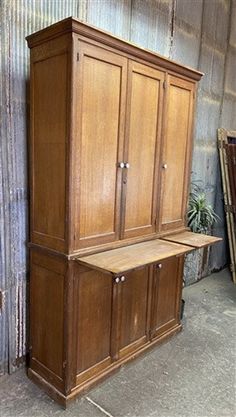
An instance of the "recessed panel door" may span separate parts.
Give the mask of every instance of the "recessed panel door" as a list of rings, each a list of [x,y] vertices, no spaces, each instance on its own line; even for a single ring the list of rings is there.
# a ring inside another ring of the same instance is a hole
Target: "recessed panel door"
[[[127,59],[108,51],[94,46],[81,43],[79,49],[76,85],[76,96],[78,105],[75,110],[76,114],[76,126],[74,126],[74,132],[76,139],[74,161],[73,167],[75,208],[74,220],[75,226],[74,241],[74,248],[90,246],[110,242],[118,239],[120,231],[120,205],[121,183],[121,169],[118,164],[123,158],[124,123],[125,107],[126,75]]]
[[[156,215],[158,183],[158,171],[157,166],[158,162],[162,106],[164,73],[145,65],[129,61],[128,82],[127,119],[126,124],[125,166],[123,173],[123,238],[140,236],[154,233],[156,228]]]
[[[151,337],[153,338],[161,335],[175,326],[179,323],[179,319],[180,301],[182,290],[183,255],[182,257],[172,257],[165,260],[153,267],[153,283],[151,323]]]
[[[163,150],[161,163],[162,181],[161,206],[160,219],[160,230],[163,231],[177,228],[184,225],[185,219],[188,189],[189,182],[192,135],[193,101],[194,84],[173,76],[169,76],[167,86],[167,106],[164,118]]]
[[[114,284],[118,287],[118,309],[119,313],[118,318],[118,339],[117,349],[119,353],[119,357],[125,356],[136,350],[148,341],[148,309],[149,301],[148,303],[149,293],[149,267],[143,267],[143,268],[126,273],[118,278],[120,282]]]

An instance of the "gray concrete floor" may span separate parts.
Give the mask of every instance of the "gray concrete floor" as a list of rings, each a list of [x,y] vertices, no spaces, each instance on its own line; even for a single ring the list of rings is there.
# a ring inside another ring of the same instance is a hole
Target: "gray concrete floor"
[[[182,332],[168,342],[154,349],[132,363],[123,367],[118,373],[108,379],[79,400],[70,405],[66,411],[62,409],[27,378],[23,369],[10,376],[4,376],[0,378],[0,417],[43,417],[52,415],[62,417],[103,417],[107,416],[116,417],[235,417],[236,413],[234,383],[235,385],[235,322],[236,314],[234,303],[236,292],[236,287],[232,284],[228,270],[214,274],[198,283],[184,289],[185,307],[184,328]]]

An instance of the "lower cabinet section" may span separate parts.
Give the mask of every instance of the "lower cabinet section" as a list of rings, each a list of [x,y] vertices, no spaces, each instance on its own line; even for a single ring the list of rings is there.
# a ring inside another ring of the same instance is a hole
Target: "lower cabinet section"
[[[82,266],[73,261],[69,261],[31,251],[31,298],[30,302],[31,310],[31,357],[29,375],[33,380],[43,386],[52,397],[64,405],[80,393],[86,390],[124,363],[159,341],[163,340],[180,329],[179,314],[182,284],[183,256],[167,258],[157,265],[147,266],[118,275],[114,275],[102,272]]]

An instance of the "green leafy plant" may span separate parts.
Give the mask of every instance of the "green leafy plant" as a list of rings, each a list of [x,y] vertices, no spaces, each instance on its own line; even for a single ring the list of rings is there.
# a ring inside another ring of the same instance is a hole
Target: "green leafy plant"
[[[215,212],[211,205],[207,203],[206,195],[202,188],[196,184],[192,184],[191,191],[189,197],[189,202],[187,216],[188,221],[188,225],[193,232],[202,233],[208,234],[213,224],[219,220],[219,216]]]

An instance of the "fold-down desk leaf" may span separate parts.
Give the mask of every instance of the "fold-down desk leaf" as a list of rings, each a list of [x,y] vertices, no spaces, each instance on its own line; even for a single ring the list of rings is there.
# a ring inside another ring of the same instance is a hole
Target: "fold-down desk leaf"
[[[142,266],[153,264],[170,257],[178,255],[182,255],[193,250],[191,247],[162,240],[157,239],[146,242],[136,244],[87,256],[74,258],[79,263],[88,267],[117,275]]]
[[[194,233],[189,231],[185,231],[179,233],[168,235],[162,238],[163,240],[177,243],[190,246],[193,248],[200,248],[205,247],[211,245],[220,241],[222,241],[222,238],[207,235],[198,233]]]

